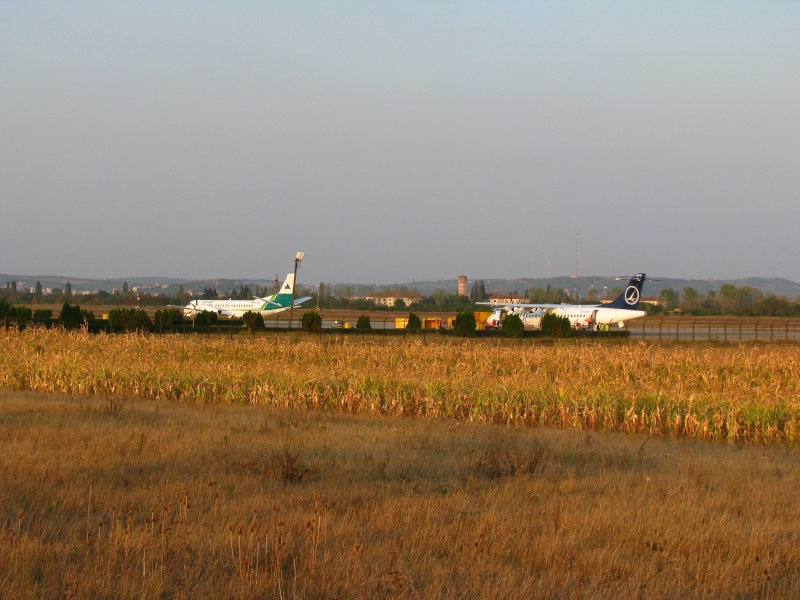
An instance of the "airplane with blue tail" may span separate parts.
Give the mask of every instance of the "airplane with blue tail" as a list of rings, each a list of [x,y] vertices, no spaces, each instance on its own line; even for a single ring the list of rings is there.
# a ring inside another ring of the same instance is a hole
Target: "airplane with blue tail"
[[[573,328],[580,329],[598,330],[616,323],[622,329],[628,321],[646,316],[646,312],[638,309],[646,274],[639,273],[630,278],[626,289],[610,303],[597,305],[573,305],[563,304],[478,302],[477,304],[492,305],[494,309],[486,321],[486,326],[490,328],[500,327],[507,314],[517,314],[527,329],[540,329],[542,316],[550,314],[568,318]],[[627,278],[619,277],[618,280]]]

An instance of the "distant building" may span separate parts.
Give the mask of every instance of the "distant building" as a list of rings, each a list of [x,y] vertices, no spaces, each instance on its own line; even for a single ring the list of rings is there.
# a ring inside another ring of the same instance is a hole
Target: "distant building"
[[[388,292],[376,292],[366,296],[366,300],[374,300],[379,305],[391,307],[394,306],[397,300],[403,300],[407,307],[422,300],[422,295],[417,292],[411,292],[407,293],[386,291]]]
[[[520,304],[527,303],[528,301],[527,297],[522,295],[514,294],[508,294],[494,293],[488,295],[487,300],[489,302],[501,303],[516,304]]]
[[[458,278],[458,296],[467,297],[467,276],[461,274]]]

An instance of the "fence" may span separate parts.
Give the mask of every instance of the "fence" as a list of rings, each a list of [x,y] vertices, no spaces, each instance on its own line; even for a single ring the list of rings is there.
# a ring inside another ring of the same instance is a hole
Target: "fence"
[[[705,341],[728,343],[751,342],[800,342],[800,318],[736,317],[668,317],[648,317],[629,321],[625,329],[618,331],[615,325],[610,332],[573,332],[576,337],[598,338],[624,336],[639,340],[656,341],[700,342]],[[160,334],[169,331],[181,333],[219,333],[232,334],[243,329],[244,323],[239,319],[221,319],[217,325],[199,326],[188,318],[169,328],[155,327],[153,331]],[[405,329],[397,327],[397,315],[371,317],[371,334],[403,335],[407,333]],[[356,334],[356,318],[322,318],[322,328],[327,332],[340,332],[344,334]],[[300,317],[292,318],[291,327],[288,318],[266,318],[264,333],[277,330],[302,330]],[[107,319],[97,319],[89,322],[89,332],[112,331]],[[428,326],[414,336],[434,335],[438,333],[451,333],[451,329],[443,331]],[[57,319],[31,321],[36,325],[48,327],[62,326]],[[502,337],[502,331],[480,331],[480,337]],[[535,332],[526,332],[526,337],[537,337]],[[433,319],[424,319],[423,323],[429,324]]]
[[[800,319],[788,318],[726,317],[647,317],[629,322],[627,326],[631,338],[636,339],[690,342],[695,341],[711,341],[729,343],[752,341],[800,341]]]

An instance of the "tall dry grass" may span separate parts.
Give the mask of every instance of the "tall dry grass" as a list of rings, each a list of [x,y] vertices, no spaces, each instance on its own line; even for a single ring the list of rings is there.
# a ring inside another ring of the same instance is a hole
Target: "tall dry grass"
[[[638,597],[791,598],[800,594],[800,541],[797,450],[784,447],[735,446],[616,433],[597,433],[471,423],[212,404],[196,405],[135,400],[112,403],[102,398],[2,392],[0,402],[0,597],[133,597],[400,598]]]
[[[230,403],[455,419],[469,421],[552,426],[570,429],[615,430],[705,439],[766,443],[783,442],[796,443],[800,437],[800,347],[792,345],[743,346],[564,343],[553,345],[395,342],[381,345],[351,341],[328,344],[302,337],[252,338],[244,335],[233,341],[224,338],[187,336],[90,335],[35,329],[0,333],[0,388],[58,393],[143,398],[197,403]]]

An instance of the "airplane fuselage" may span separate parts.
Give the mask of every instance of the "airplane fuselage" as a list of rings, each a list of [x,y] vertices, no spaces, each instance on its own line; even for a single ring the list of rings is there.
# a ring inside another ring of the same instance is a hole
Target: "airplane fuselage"
[[[526,329],[541,329],[542,317],[548,313],[569,319],[570,325],[576,329],[596,329],[601,325],[617,325],[621,328],[625,326],[625,322],[647,315],[644,310],[630,310],[618,308],[605,308],[598,306],[566,305],[562,308],[556,308],[526,312],[511,311],[521,319]],[[500,327],[503,321],[505,311],[497,308],[486,321],[486,325],[490,327]]]
[[[227,300],[196,300],[191,302],[184,308],[184,312],[187,317],[192,317],[202,312],[214,312],[223,317],[236,318],[240,318],[247,312],[259,313],[264,317],[276,315],[288,309],[288,306],[282,307],[269,307],[269,302],[261,299],[256,299],[251,301]]]
[[[564,305],[563,307],[540,309],[525,312],[512,310],[511,313],[519,316],[526,329],[541,329],[541,318],[546,314],[554,314],[560,317],[566,317],[573,328],[588,329],[595,329],[600,325],[608,325],[617,324],[621,329],[627,321],[645,316],[646,311],[610,308],[605,308],[601,305]],[[505,311],[497,308],[486,321],[486,325],[490,327],[499,327],[502,323]]]

